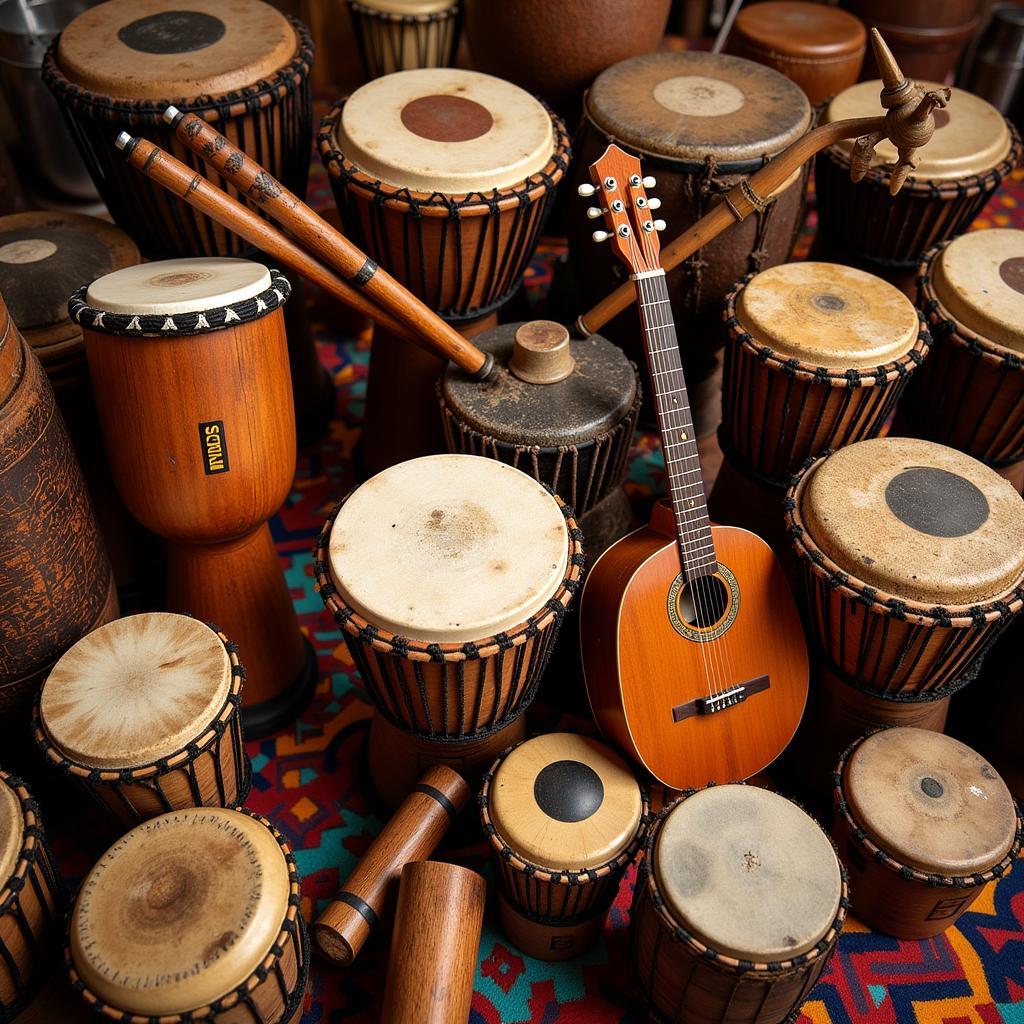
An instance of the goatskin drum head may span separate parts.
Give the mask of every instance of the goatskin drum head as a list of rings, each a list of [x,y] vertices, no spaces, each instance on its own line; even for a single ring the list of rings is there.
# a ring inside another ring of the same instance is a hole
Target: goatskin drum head
[[[420,16],[433,14],[451,10],[458,5],[453,0],[358,0],[360,5],[374,11],[401,16]]]
[[[0,779],[0,890],[6,884],[16,869],[24,837],[24,817],[18,796],[6,780]]]

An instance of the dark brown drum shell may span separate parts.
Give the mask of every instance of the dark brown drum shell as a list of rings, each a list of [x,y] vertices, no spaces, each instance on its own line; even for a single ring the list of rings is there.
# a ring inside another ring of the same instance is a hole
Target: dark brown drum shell
[[[21,805],[24,831],[21,849],[13,875],[0,886],[0,1019],[12,1020],[34,995],[49,972],[51,947],[57,946],[62,925],[65,893],[46,840],[37,806],[21,780],[0,769],[0,783],[13,789]]]
[[[634,975],[652,1015],[670,1024],[780,1024],[806,1000],[833,953],[846,918],[849,904],[845,871],[839,910],[831,929],[812,950],[791,960],[766,963],[742,962],[715,952],[689,933],[671,916],[659,892],[651,863],[660,820],[646,837],[631,908],[631,941]]]
[[[428,14],[397,14],[368,7],[355,0],[347,0],[355,36],[366,77],[371,79],[402,70],[450,66],[454,58],[462,20],[461,6],[456,2],[446,9]]]
[[[833,776],[834,814],[832,832],[842,860],[850,874],[854,914],[871,928],[903,939],[921,939],[936,936],[952,926],[980,895],[985,885],[1011,871],[1022,845],[1022,822],[1019,807],[1013,846],[1004,858],[988,871],[965,876],[943,876],[926,873],[895,860],[876,845],[858,824],[845,797],[844,778],[846,764],[858,744],[854,743],[841,756]]]
[[[931,4],[922,24],[892,23],[889,19],[895,15],[895,9],[891,7],[880,15],[862,15],[868,27],[877,29],[886,41],[902,72],[913,80],[943,82],[955,68],[967,42],[976,34],[980,19],[972,14],[963,15],[951,24],[948,17],[965,6],[977,11],[979,5],[976,1],[970,4],[949,3]],[[879,72],[873,54],[869,48],[865,58],[860,80],[873,80],[879,78]],[[848,5],[855,10],[866,5],[854,4]]]
[[[9,353],[0,362],[11,367],[5,382],[14,381],[9,393],[0,389],[0,621],[3,625],[0,647],[0,714],[29,707],[49,669],[64,652],[86,633],[118,616],[118,602],[112,571],[76,456],[54,398],[52,387],[32,350],[21,337],[0,298],[0,350]]]
[[[242,90],[218,96],[148,100],[102,96],[69,81],[58,65],[56,39],[43,60],[42,75],[61,108],[86,165],[116,224],[129,234],[149,259],[210,255],[250,255],[252,246],[133,169],[114,144],[120,130],[150,141],[205,176],[210,177],[206,164],[178,141],[172,128],[161,119],[168,104],[208,119],[237,147],[245,151],[295,194],[304,195],[308,175],[312,120],[310,72],[313,60],[313,43],[308,30],[299,20],[288,17],[297,38],[297,50],[291,61],[266,80],[256,82]],[[216,175],[211,180],[241,202],[244,198]]]
[[[854,255],[874,263],[896,268],[916,267],[925,252],[938,243],[949,240],[965,232],[1003,180],[1017,167],[1024,152],[1020,135],[1013,125],[1007,122],[1012,140],[1010,153],[1004,161],[983,175],[974,175],[955,181],[933,181],[910,178],[895,197],[889,193],[890,171],[884,167],[872,167],[861,182],[850,181],[850,158],[831,146],[817,156],[815,178],[820,229],[834,243]]]
[[[736,301],[750,277],[739,283],[726,299],[724,315],[727,333],[723,379],[723,419],[719,431],[720,446],[733,465],[761,483],[784,487],[807,458],[877,435],[886,422],[907,383],[928,352],[930,337],[923,324],[914,348],[899,359],[871,369],[830,369],[779,357],[768,346],[757,343],[741,326],[736,316]]]
[[[344,500],[329,514],[314,550],[314,573],[318,592],[342,633],[369,697],[379,713],[393,725],[427,739],[469,738],[507,726],[530,705],[560,629],[562,620],[582,577],[584,561],[581,532],[564,502],[557,498],[569,531],[569,555],[563,580],[557,590],[529,620],[498,635],[463,644],[426,643],[401,637],[368,622],[344,602],[334,588],[327,559],[331,529]]]
[[[251,784],[251,766],[242,735],[240,712],[244,669],[239,662],[237,646],[215,628],[230,657],[232,679],[228,697],[212,723],[183,749],[148,765],[119,769],[97,768],[72,760],[50,739],[40,714],[40,698],[36,699],[33,711],[33,728],[35,741],[49,761],[73,779],[125,829],[168,811],[205,806],[239,808],[245,801]]]

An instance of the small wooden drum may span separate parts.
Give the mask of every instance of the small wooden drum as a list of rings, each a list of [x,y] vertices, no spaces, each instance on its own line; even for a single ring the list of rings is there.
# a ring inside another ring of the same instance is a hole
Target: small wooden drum
[[[481,823],[491,845],[492,863],[499,882],[499,915],[504,933],[517,948],[538,959],[556,961],[580,956],[597,941],[625,870],[635,858],[645,834],[647,802],[631,769],[619,755],[594,739],[567,733],[551,733],[526,741],[500,757],[485,776],[479,799]]]
[[[451,0],[348,0],[348,6],[366,77],[372,79],[398,71],[449,66],[453,61],[459,37],[461,14],[459,2]]]
[[[34,717],[35,739],[50,761],[77,781],[126,827],[167,811],[198,806],[235,806],[245,802],[252,773],[243,743],[239,711],[244,674],[235,646],[222,634],[195,619],[172,613],[153,612],[117,619],[83,638],[60,659],[43,686]]]
[[[876,437],[819,458],[803,471],[787,495],[787,524],[800,563],[812,629],[827,669],[847,682],[890,695],[940,690],[965,679],[996,637],[1024,604],[1024,498],[992,470],[960,452],[924,440]]]
[[[771,67],[785,75],[801,87],[812,104],[820,104],[857,81],[865,55],[867,32],[862,22],[851,14],[833,7],[801,0],[771,0],[742,8],[738,13],[727,43],[728,52]]]
[[[845,140],[824,150],[817,158],[815,177],[820,229],[835,246],[855,256],[889,267],[916,267],[926,249],[965,232],[1004,178],[1021,162],[1022,144],[1016,129],[989,102],[955,87],[947,108],[934,110],[936,134],[920,152],[917,166],[896,196],[889,195],[891,169],[897,158],[895,147],[885,139],[877,145],[867,178],[854,184],[850,179],[850,158],[854,140]],[[836,96],[825,110],[824,121],[877,115],[880,81],[861,82]],[[921,82],[923,89],[940,88],[933,83]]]
[[[266,820],[246,810],[202,809],[167,813],[137,826],[108,849],[83,882],[71,916],[65,956],[69,977],[97,1019],[127,1024],[184,1024],[201,1020],[216,1024],[297,1024],[301,1016],[309,963],[308,939],[300,911],[300,882],[292,852],[283,836]]]
[[[737,469],[763,483],[782,488],[807,458],[877,434],[884,425],[908,379],[926,354],[928,338],[910,301],[893,285],[859,270],[829,263],[799,262],[771,268],[738,285],[726,300],[725,314],[728,333],[723,380],[723,420],[719,432],[722,450]]]
[[[905,939],[930,938],[952,926],[977,898],[988,883],[1009,872],[1021,849],[1021,817],[1004,782],[983,758],[961,742],[937,733],[909,727],[879,731],[855,744],[840,759],[834,778],[835,817],[832,831],[850,875],[854,913],[870,928]]]
[[[1020,489],[1024,486],[1024,326],[1021,315],[1024,290],[1024,230],[994,229],[967,234],[927,254],[920,267],[918,304],[929,323],[935,341],[930,358],[901,407],[919,435],[955,447],[996,468]]]
[[[21,780],[0,769],[0,930],[0,1020],[13,1020],[34,996],[49,973],[49,951],[59,943],[65,894],[46,841],[37,806]]]
[[[780,1024],[806,1000],[834,950],[848,911],[845,875],[825,832],[796,805],[769,790],[727,784],[700,790],[676,802],[647,837],[631,909],[633,966],[647,1003],[664,1021],[700,1024]]]
[[[657,177],[661,212],[674,233],[682,233],[719,202],[724,194],[805,133],[811,122],[811,107],[800,88],[772,69],[736,57],[689,51],[652,53],[621,62],[600,74],[587,94],[580,132],[574,185],[589,180],[587,169],[611,141],[643,159],[646,170]],[[717,426],[720,411],[716,367],[721,338],[717,322],[723,298],[739,278],[786,261],[802,221],[805,176],[798,171],[761,211],[739,223],[687,259],[667,276],[681,335],[688,339],[684,355],[696,430],[703,437]],[[569,229],[570,257],[585,303],[594,305],[625,278],[625,269],[609,250],[595,248],[587,219],[573,216]],[[630,354],[638,354],[636,340],[641,336],[635,311],[620,315],[603,329]]]
[[[267,523],[289,494],[295,467],[295,423],[282,307],[290,294],[287,279],[255,262],[212,257],[151,263],[109,274],[76,293],[69,308],[82,328],[105,442],[117,489],[135,518],[168,542],[168,608],[216,622],[246,655],[247,679],[243,721],[250,735],[263,735],[295,717],[315,686],[315,657],[300,631]]]
[[[246,252],[248,244],[128,166],[114,144],[120,129],[150,140],[205,175],[206,164],[180,143],[161,117],[169,104],[204,117],[296,194],[305,193],[312,130],[309,73],[314,53],[307,29],[260,0],[186,0],[170,8],[164,0],[111,0],[81,13],[56,39],[45,57],[42,75],[59,103],[96,186],[118,225],[129,232],[149,258]]]

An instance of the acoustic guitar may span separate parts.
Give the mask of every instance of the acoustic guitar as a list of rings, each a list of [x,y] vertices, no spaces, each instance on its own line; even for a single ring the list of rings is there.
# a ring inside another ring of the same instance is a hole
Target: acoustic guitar
[[[738,528],[710,524],[686,388],[664,270],[660,268],[658,232],[666,226],[651,213],[661,204],[645,193],[655,179],[642,176],[640,161],[612,144],[590,168],[593,185],[580,185],[579,193],[598,202],[587,211],[592,220],[603,216],[607,230],[594,231],[594,241],[610,244],[630,269],[640,313],[649,376],[664,453],[668,501],[656,504],[649,525],[619,540],[598,559],[589,572],[580,603],[581,643],[585,678],[592,710],[600,727],[662,783],[676,790],[744,779],[769,765],[789,743],[803,714],[808,684],[808,661],[804,633],[790,589],[773,552],[759,536]]]

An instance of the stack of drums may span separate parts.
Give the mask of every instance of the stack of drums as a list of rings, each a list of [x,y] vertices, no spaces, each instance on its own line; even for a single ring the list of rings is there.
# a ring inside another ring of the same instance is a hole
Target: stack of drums
[[[447,67],[452,63],[459,37],[461,17],[460,4],[451,0],[348,0],[348,6],[366,78],[372,79],[398,71],[426,68]]]
[[[753,787],[726,785],[699,790],[674,804],[646,840],[632,905],[632,955],[635,975],[654,1019],[675,1024],[779,1024],[796,1016],[834,951],[847,914],[846,879],[827,836],[803,810],[779,795]]]
[[[727,191],[743,181],[806,132],[811,122],[811,107],[801,89],[773,69],[735,57],[696,52],[662,52],[625,60],[600,74],[587,94],[577,159],[576,183],[589,182],[588,169],[611,141],[644,160],[645,171],[657,176],[661,211],[673,234],[683,233],[719,202]],[[677,324],[687,343],[683,356],[697,437],[712,433],[720,418],[720,377],[717,363],[721,337],[717,321],[722,299],[741,277],[787,261],[802,220],[806,174],[797,170],[762,209],[694,253],[667,276]],[[569,225],[570,258],[584,301],[592,306],[625,279],[626,271],[610,250],[595,249],[587,219],[575,216]],[[607,325],[604,332],[640,360],[636,339],[641,338],[636,311],[631,308]]]
[[[107,624],[81,640],[61,658],[45,682],[35,709],[34,736],[49,761],[70,777],[126,828],[169,810],[201,806],[235,806],[244,802],[250,785],[250,767],[242,737],[239,711],[244,673],[236,649],[224,635],[188,616],[157,612],[126,617]]]
[[[514,85],[476,72],[452,69],[426,69],[397,73],[371,82],[337,104],[321,125],[320,153],[330,175],[347,236],[426,304],[468,336],[495,325],[497,313],[519,286],[557,187],[568,166],[569,141],[562,124],[538,101]],[[405,459],[445,449],[433,388],[442,368],[440,359],[376,329],[367,388],[367,407],[361,455],[371,472]]]
[[[839,251],[895,271],[915,269],[926,250],[965,231],[1006,176],[1021,162],[1022,145],[1017,130],[990,103],[955,87],[947,107],[934,110],[935,134],[918,155],[918,163],[896,196],[890,195],[891,170],[897,159],[896,148],[886,139],[876,146],[867,178],[857,183],[850,181],[850,160],[854,139],[845,140],[825,149],[816,160],[816,181],[820,230]],[[827,107],[823,118],[826,122],[877,115],[881,81],[860,82],[836,96]],[[941,88],[933,83],[920,82],[922,89]]]
[[[518,949],[540,960],[559,961],[582,955],[597,941],[625,870],[638,854],[647,826],[646,799],[631,769],[619,755],[593,739],[567,733],[551,733],[528,740],[502,755],[486,775],[479,799],[481,822],[490,844],[493,864],[499,884],[499,915],[504,933]]]
[[[840,759],[834,778],[835,815],[832,831],[850,875],[854,914],[872,929],[904,939],[931,938],[950,928],[991,883],[1010,871],[1021,850],[1021,817],[1006,784],[980,755],[953,738],[914,728],[893,728],[874,733],[853,745]]]
[[[314,569],[321,597],[340,628],[376,713],[370,735],[369,766],[374,787],[387,802],[397,807],[429,764],[446,763],[472,782],[492,763],[496,755],[525,735],[524,711],[528,708],[583,570],[581,534],[566,506],[523,472],[497,461],[466,455],[439,455],[409,461],[385,470],[352,492],[327,519],[316,547]]]
[[[70,980],[98,1021],[159,1021],[163,1024],[185,1024],[199,1020],[213,1024],[296,1024],[301,1019],[309,964],[309,944],[300,910],[300,882],[292,852],[283,836],[267,821],[245,810],[205,809],[168,813],[139,825],[111,846],[84,880],[70,917],[65,959]]]
[[[840,752],[866,730],[883,725],[910,725],[942,732],[951,694],[974,678],[991,643],[1024,605],[1024,499],[996,472],[958,451],[919,439],[878,438],[857,443],[816,460],[801,474],[787,495],[787,522],[800,567],[819,666],[802,732],[811,784],[822,784]]]
[[[928,253],[920,266],[918,304],[930,326],[934,340],[933,353],[900,408],[912,433],[960,449],[996,469],[1019,490],[1024,490],[1024,327],[1021,316],[1024,291],[1024,230],[994,229],[963,236]]]
[[[727,298],[724,313],[728,332],[723,379],[723,420],[718,434],[725,461],[711,493],[710,510],[715,521],[743,526],[757,532],[781,551],[784,546],[782,499],[792,476],[809,457],[879,434],[907,382],[927,352],[928,337],[911,302],[894,286],[860,270],[826,263],[798,262],[769,269],[738,285]]]

